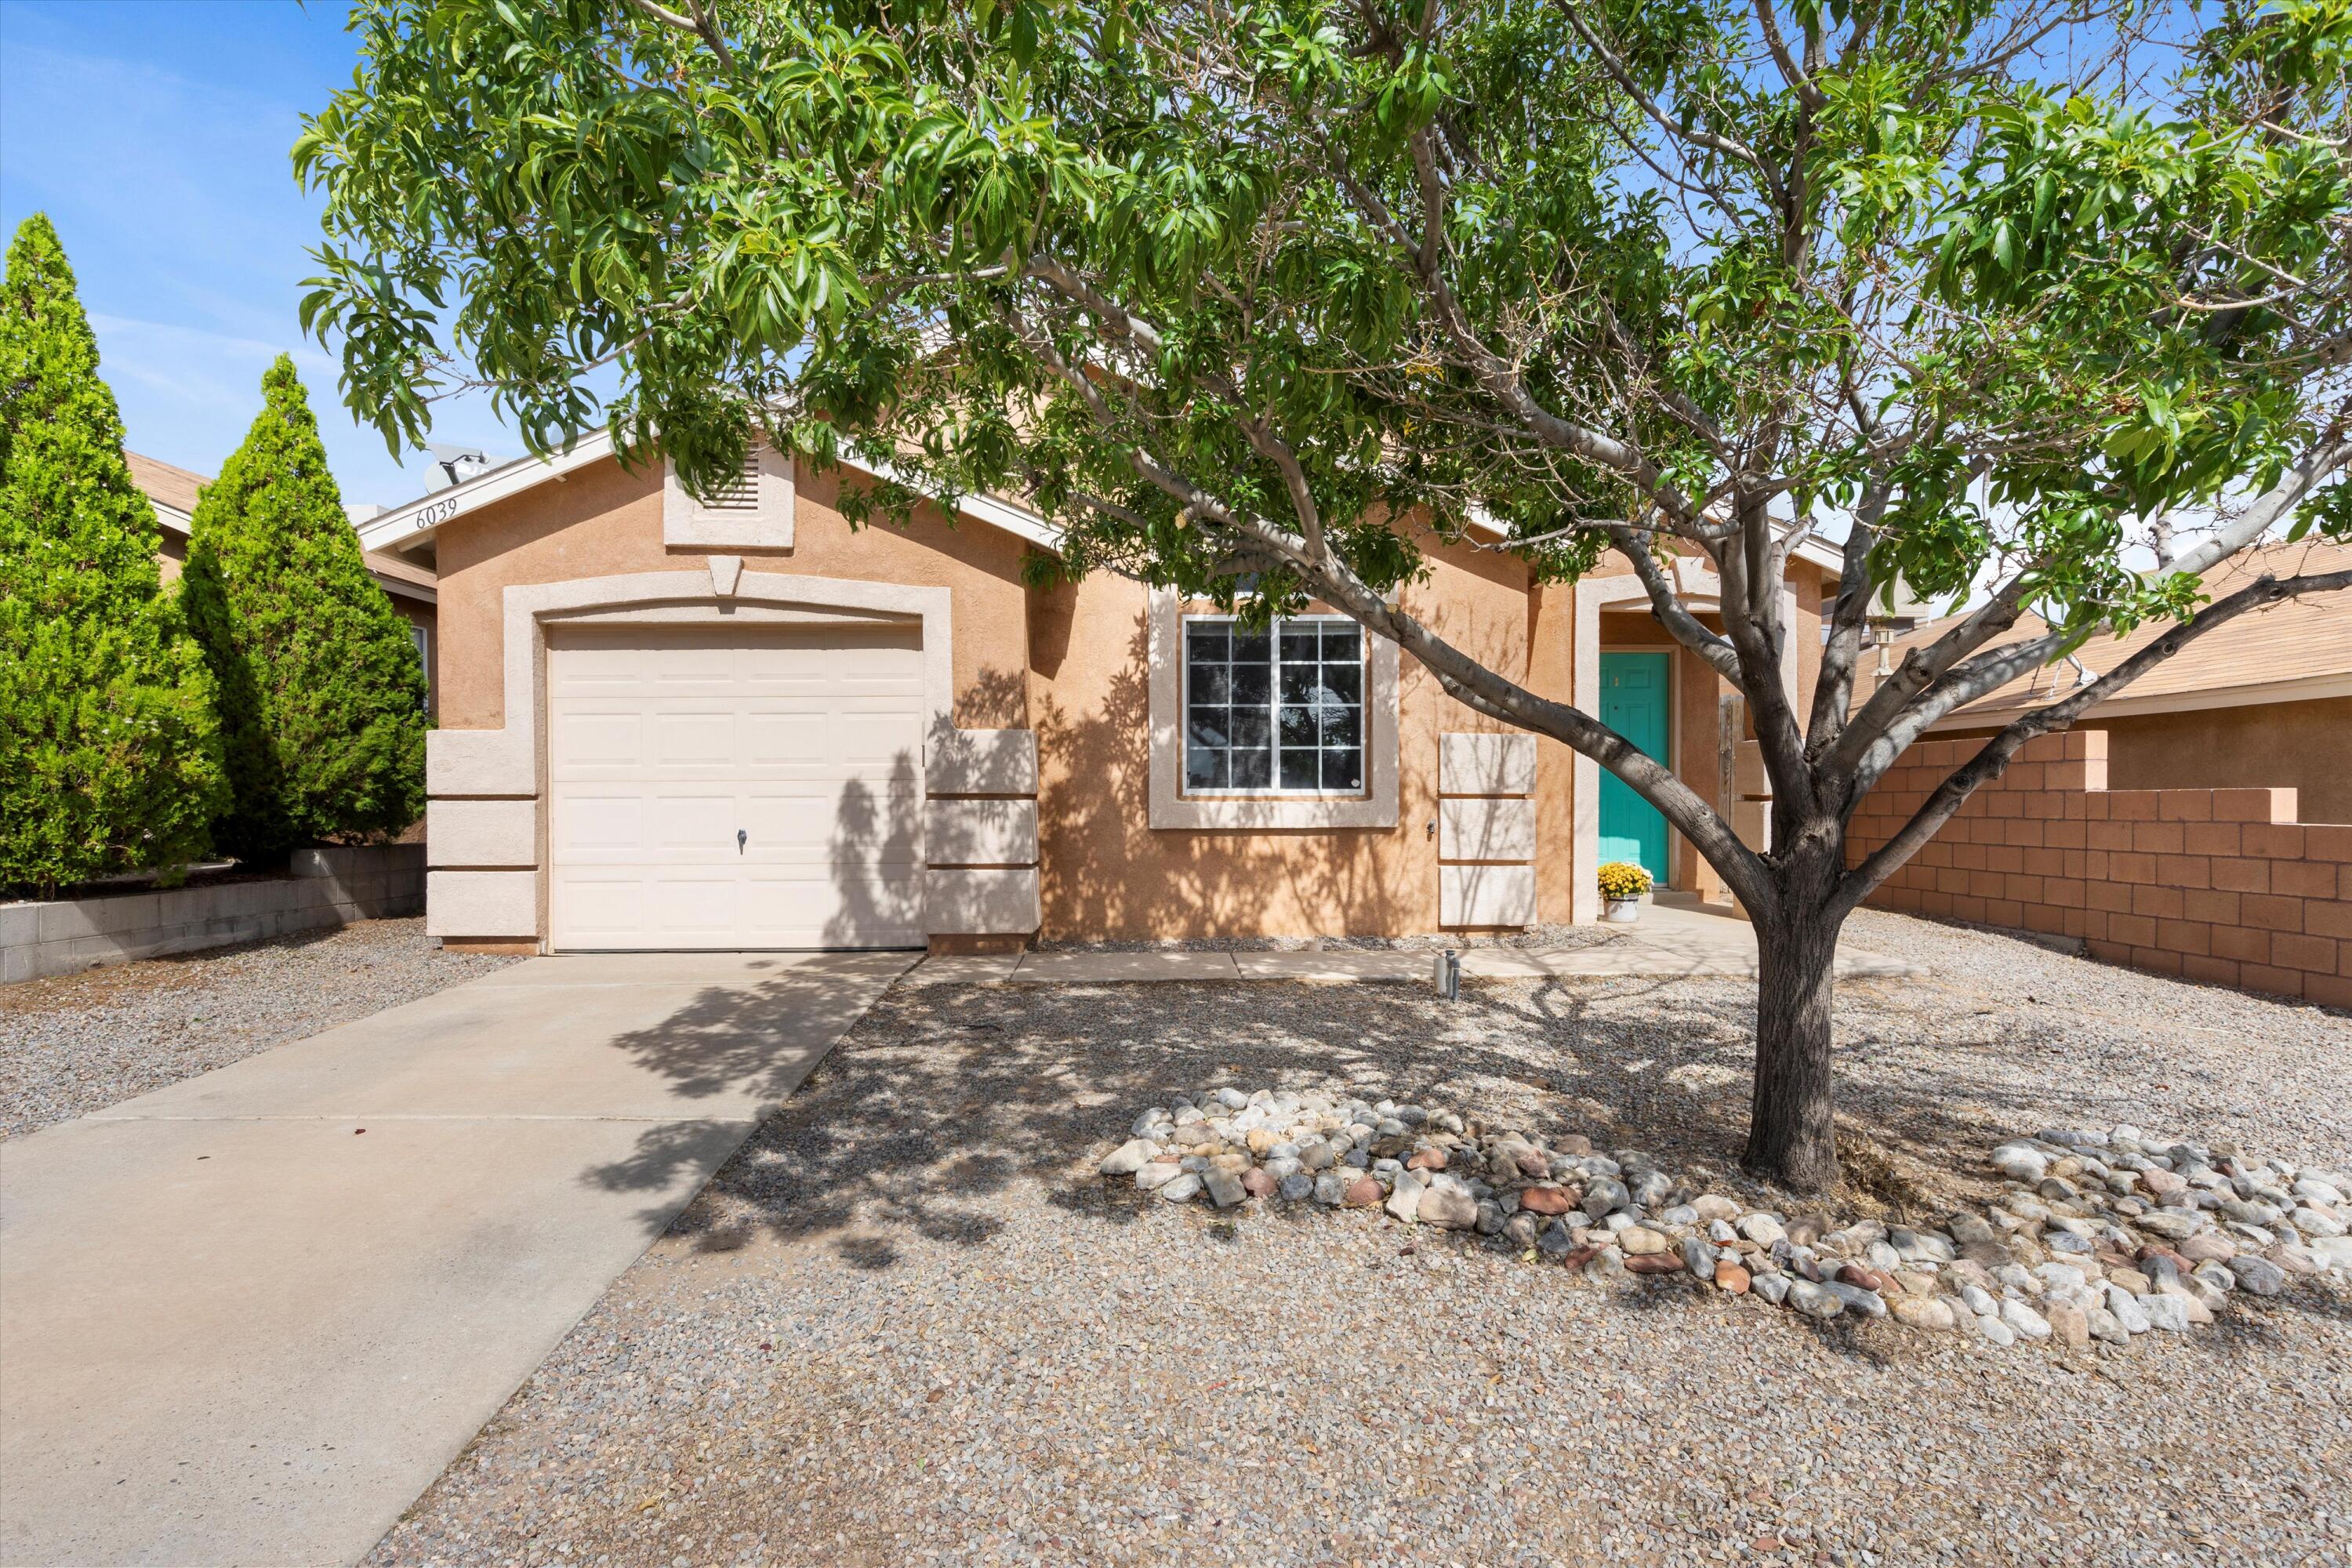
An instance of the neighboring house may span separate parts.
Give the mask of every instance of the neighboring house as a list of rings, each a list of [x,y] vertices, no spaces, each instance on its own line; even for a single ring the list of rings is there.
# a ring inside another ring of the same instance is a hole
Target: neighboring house
[[[158,560],[166,583],[180,577],[186,556],[192,518],[200,490],[211,478],[128,450],[124,455],[135,484],[148,496],[163,532]],[[439,689],[436,639],[436,586],[432,570],[412,560],[369,549],[364,555],[367,567],[408,623],[427,678],[428,710],[437,712]],[[382,509],[352,508],[355,524]]]
[[[2302,823],[2352,824],[2352,603],[2342,594],[2288,600],[2196,640],[2085,715],[2081,724],[2107,732],[2107,787],[2114,790],[2208,788],[2294,788]],[[1956,711],[1928,732],[1936,740],[1989,736],[2021,714],[2116,667],[2175,624],[2160,619],[2124,637],[2095,639],[2073,657],[2022,678]],[[2206,579],[2205,591],[2218,600],[2262,575],[2342,570],[2352,565],[2352,544],[2308,541],[2252,550]],[[1948,619],[1922,626],[1885,650],[1891,668],[1911,647],[1932,641],[1953,623]],[[2003,643],[2041,636],[2044,623],[2027,615]]]
[[[1711,876],[1645,805],[1560,745],[1499,729],[1451,700],[1427,673],[1340,616],[1308,616],[1254,637],[1206,607],[1108,574],[1054,589],[1026,584],[1024,556],[1057,548],[1053,528],[1022,508],[982,497],[854,533],[835,502],[844,479],[755,451],[738,486],[702,506],[655,464],[628,470],[600,435],[555,460],[507,462],[360,523],[370,549],[431,566],[442,595],[441,725],[430,741],[429,930],[454,943],[540,950],[842,947],[1012,948],[1026,940],[1412,933],[1589,919],[1600,858],[1642,857],[1671,885],[1714,892]],[[1630,574],[1544,585],[1505,552],[1431,541],[1430,571],[1402,600],[1441,634],[1538,689],[1601,711],[1727,805],[1743,716],[1715,673],[1670,643]],[[1794,568],[1789,684],[1809,694],[1834,552],[1805,545]],[[1686,561],[1681,581],[1698,608],[1712,611],[1713,577]]]

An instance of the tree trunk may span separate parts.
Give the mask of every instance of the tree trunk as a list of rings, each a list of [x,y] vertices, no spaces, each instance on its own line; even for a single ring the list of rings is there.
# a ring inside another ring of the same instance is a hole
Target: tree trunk
[[[1835,954],[1840,923],[1826,913],[1834,876],[1800,860],[1784,870],[1785,900],[1780,916],[1755,926],[1759,944],[1758,1035],[1749,1134],[1742,1165],[1749,1173],[1800,1192],[1822,1192],[1840,1179],[1833,1121],[1832,1008]]]

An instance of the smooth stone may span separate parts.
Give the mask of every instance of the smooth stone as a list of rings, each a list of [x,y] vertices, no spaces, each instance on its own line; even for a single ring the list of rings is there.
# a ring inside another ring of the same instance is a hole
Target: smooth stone
[[[1371,1206],[1381,1203],[1384,1194],[1384,1190],[1376,1178],[1367,1175],[1358,1177],[1346,1187],[1344,1201],[1348,1206]]]
[[[1803,1279],[1791,1281],[1786,1299],[1789,1308],[1808,1316],[1824,1320],[1835,1317],[1843,1310],[1844,1302],[1828,1286]]]
[[[1554,1185],[1536,1185],[1522,1189],[1517,1195],[1520,1207],[1543,1215],[1557,1215],[1568,1214],[1577,1206],[1574,1199],[1567,1190]]]
[[[2090,1339],[2090,1324],[2086,1310],[2076,1306],[2062,1303],[2050,1306],[2046,1313],[2047,1326],[2056,1338],[2071,1348],[2086,1348]]]
[[[1188,1201],[1202,1190],[1203,1183],[1201,1175],[1194,1173],[1183,1173],[1156,1188],[1159,1198],[1172,1203],[1181,1203]]]
[[[1948,1331],[1956,1326],[1955,1312],[1947,1301],[1931,1298],[1906,1296],[1893,1302],[1889,1310],[1895,1320],[1916,1329]]]
[[[1981,1316],[1971,1313],[1962,1316],[1959,1320],[1962,1327],[1990,1343],[2005,1348],[2012,1346],[2017,1339],[2014,1331],[1997,1316]]]
[[[1277,1157],[1268,1158],[1264,1167],[1265,1173],[1278,1184],[1301,1172],[1301,1162],[1294,1157]]]
[[[1215,1206],[1221,1208],[1230,1207],[1244,1201],[1252,1192],[1243,1177],[1227,1169],[1212,1169],[1202,1179],[1204,1186]],[[1269,1180],[1266,1184],[1270,1191],[1271,1184]]]
[[[1469,1192],[1458,1185],[1433,1186],[1421,1194],[1416,1215],[1418,1222],[1449,1229],[1470,1229],[1476,1224],[1478,1217],[1478,1202]]]
[[[1490,1199],[1477,1201],[1476,1218],[1473,1228],[1481,1236],[1494,1236],[1503,1231],[1507,1217],[1498,1203]]]
[[[1418,1219],[1420,1205],[1426,1188],[1425,1184],[1417,1173],[1402,1173],[1396,1177],[1394,1187],[1385,1206],[1388,1212],[1401,1222],[1412,1223]]]
[[[1158,1153],[1158,1146],[1150,1140],[1139,1137],[1127,1142],[1103,1160],[1098,1167],[1099,1173],[1108,1176],[1130,1175],[1140,1170],[1145,1164],[1153,1163]]]
[[[1875,1291],[1838,1280],[1824,1281],[1820,1288],[1832,1293],[1846,1307],[1871,1317],[1884,1317],[1888,1315],[1889,1308],[1885,1299]]]
[[[1736,1222],[1734,1227],[1742,1237],[1767,1247],[1788,1237],[1789,1232],[1777,1217],[1759,1212],[1744,1215]]]
[[[2027,1144],[2012,1142],[1997,1147],[1992,1152],[1990,1160],[1994,1169],[2008,1178],[2031,1184],[2041,1181],[2047,1173],[2049,1160],[2039,1151]]]
[[[2278,1295],[2284,1288],[2287,1278],[2286,1271],[2269,1258],[2242,1255],[2232,1261],[2229,1271],[2234,1276],[2236,1287],[2256,1296],[2270,1297]]]
[[[1611,1280],[1622,1278],[1627,1273],[1626,1259],[1619,1247],[1612,1246],[1601,1248],[1592,1254],[1582,1266],[1582,1270],[1587,1278],[1601,1281]]]
[[[1349,1178],[1338,1172],[1326,1171],[1314,1177],[1312,1185],[1315,1201],[1324,1205],[1338,1206],[1348,1202]]]
[[[1983,1289],[1972,1284],[1961,1286],[1959,1295],[1963,1303],[1972,1314],[1979,1316],[1998,1316],[2000,1309],[1999,1304]]]
[[[2204,1231],[2182,1239],[2176,1249],[2181,1257],[2192,1262],[2210,1262],[2228,1263],[2236,1254],[2236,1247],[2228,1237],[2216,1231]]]
[[[2327,1268],[2352,1270],[2352,1237],[2315,1238],[2305,1249]]]
[[[1684,1266],[1694,1277],[1703,1280],[1713,1280],[1717,1255],[1716,1248],[1706,1241],[1696,1237],[1688,1237],[1681,1243],[1681,1255]]]
[[[1295,1173],[1281,1179],[1278,1185],[1279,1195],[1286,1201],[1294,1202],[1305,1201],[1315,1194],[1317,1178],[1302,1173]]]
[[[1624,1261],[1628,1272],[1645,1275],[1660,1275],[1684,1272],[1684,1264],[1680,1258],[1672,1254],[1629,1255]]]
[[[1732,1200],[1720,1194],[1704,1194],[1693,1199],[1689,1206],[1696,1210],[1698,1218],[1711,1222],[1733,1220],[1739,1213],[1739,1205]]]
[[[1668,1239],[1660,1233],[1636,1226],[1623,1228],[1616,1236],[1616,1242],[1629,1257],[1653,1256],[1664,1253],[1668,1247]]]
[[[1753,1279],[1753,1288],[1756,1294],[1775,1306],[1782,1304],[1794,1283],[1790,1276],[1778,1272],[1756,1275]]]
[[[2186,1333],[2190,1326],[2189,1308],[2192,1298],[2160,1291],[2136,1298],[2137,1305],[2152,1329],[2171,1333]]]
[[[2128,1335],[2147,1333],[2153,1326],[2139,1304],[2146,1293],[2133,1293],[2119,1286],[2110,1285],[2106,1292],[2106,1309]]]
[[[1587,1215],[1596,1219],[1626,1205],[1629,1201],[1628,1188],[1613,1178],[1601,1177],[1587,1183],[1580,1205]]]
[[[1242,1173],[1239,1179],[1239,1185],[1248,1195],[1261,1198],[1270,1195],[1279,1185],[1274,1174],[1261,1168],[1253,1168]],[[1218,1189],[1216,1179],[1212,1179],[1209,1184],[1213,1199],[1216,1196]],[[1227,1176],[1226,1173],[1218,1173],[1219,1177]]]
[[[1750,1289],[1753,1278],[1748,1269],[1727,1258],[1718,1257],[1713,1264],[1712,1279],[1717,1287],[1735,1295],[1747,1293]]]
[[[1185,1173],[1181,1165],[1173,1163],[1153,1162],[1139,1167],[1135,1173],[1135,1184],[1139,1190],[1151,1191],[1160,1188]]]

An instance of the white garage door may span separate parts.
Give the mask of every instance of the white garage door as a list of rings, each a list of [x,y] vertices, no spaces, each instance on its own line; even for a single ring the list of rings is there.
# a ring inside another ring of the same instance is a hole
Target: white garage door
[[[555,628],[549,650],[551,942],[558,950],[907,947],[922,945],[919,775],[924,708],[919,634],[915,628],[636,626]]]

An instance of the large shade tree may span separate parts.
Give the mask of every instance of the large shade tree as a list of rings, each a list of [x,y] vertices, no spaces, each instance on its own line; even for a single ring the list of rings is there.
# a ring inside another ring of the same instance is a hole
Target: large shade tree
[[[824,462],[854,440],[936,493],[1014,493],[1065,529],[1064,571],[1116,566],[1227,603],[1245,582],[1266,611],[1319,599],[1402,645],[1461,702],[1591,755],[1674,822],[1748,909],[1762,952],[1749,1169],[1809,1189],[1833,1181],[1831,958],[1843,920],[2031,737],[2063,727],[2186,644],[2283,596],[2345,586],[2347,574],[2269,578],[2208,603],[2202,575],[2277,530],[2346,531],[2352,273],[2352,0],[2229,1],[2208,14],[2105,1],[1354,0],[872,5],[836,0],[362,0],[359,77],[307,126],[295,158],[328,204],[311,326],[342,348],[346,397],[397,443],[421,437],[436,395],[485,385],[540,448],[603,419],[634,456],[663,447],[694,487],[719,481],[756,432]],[[1479,521],[1552,581],[1622,556],[1674,637],[1744,693],[1776,799],[1769,844],[1751,847],[1695,792],[1595,719],[1485,666],[1383,597],[1420,568],[1424,528],[1460,538]],[[2178,622],[2143,653],[2008,727],[1937,789],[1893,842],[1850,865],[1845,825],[1896,755],[1942,715],[2076,646],[2162,616]],[[1790,552],[1808,537],[1838,543],[1844,563],[1813,699],[1801,710],[1780,686]],[[1867,694],[1854,681],[1873,607],[1898,586],[1975,607]],[[1677,596],[1672,555],[1705,557],[1722,584],[1716,626]],[[2004,637],[2030,609],[2048,634]]]

